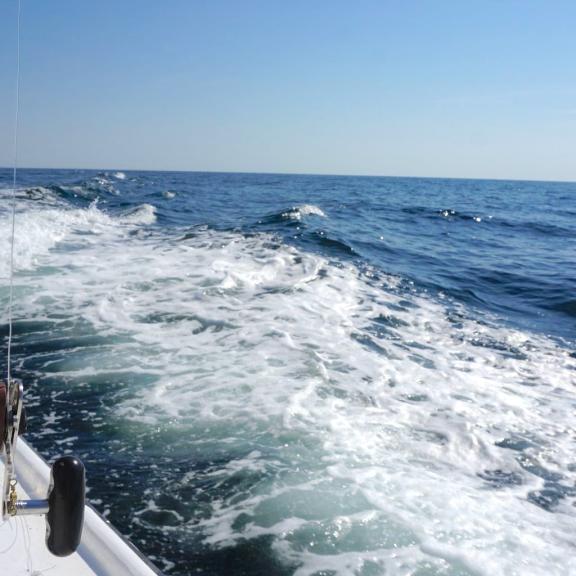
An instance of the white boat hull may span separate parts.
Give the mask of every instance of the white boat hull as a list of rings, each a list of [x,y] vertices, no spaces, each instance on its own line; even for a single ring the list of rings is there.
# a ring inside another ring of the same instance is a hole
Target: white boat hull
[[[46,524],[43,516],[24,516],[12,518],[4,522],[0,521],[0,574],[13,576],[37,574],[46,572],[54,576],[82,576],[87,575],[110,576],[152,576],[160,574],[151,564],[90,506],[86,506],[81,543],[76,553],[64,558],[55,557],[47,549],[45,544]],[[50,474],[50,469],[41,457],[23,440],[19,439],[15,462],[18,485],[18,498],[23,499],[42,499],[46,497]],[[3,463],[0,462],[0,479],[3,473]]]

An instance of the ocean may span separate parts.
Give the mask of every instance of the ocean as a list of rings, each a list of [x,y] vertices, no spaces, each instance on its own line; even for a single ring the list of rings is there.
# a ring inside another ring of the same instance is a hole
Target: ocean
[[[78,454],[86,464],[89,501],[168,575],[449,576],[576,575],[576,183],[256,174],[59,170],[20,170],[16,195],[13,374],[25,382],[30,443],[47,459],[66,453]],[[0,324],[3,359],[6,351],[10,229],[11,171],[0,170]]]

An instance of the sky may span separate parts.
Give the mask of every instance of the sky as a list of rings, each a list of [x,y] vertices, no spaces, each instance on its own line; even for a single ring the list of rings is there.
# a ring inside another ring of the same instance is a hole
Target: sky
[[[21,78],[18,162],[23,167],[176,170],[461,177],[576,181],[576,2],[569,0],[102,0],[21,0]],[[17,0],[2,0],[0,7],[0,166],[12,166],[13,150]]]

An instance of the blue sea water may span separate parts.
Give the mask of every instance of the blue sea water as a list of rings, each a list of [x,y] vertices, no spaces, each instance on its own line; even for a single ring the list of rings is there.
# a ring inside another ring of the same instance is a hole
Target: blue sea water
[[[90,498],[95,506],[167,573],[332,575],[419,574],[576,574],[572,564],[576,493],[576,183],[290,175],[58,170],[21,170],[17,188],[14,371],[28,387],[29,441],[47,457],[72,451],[86,460]],[[10,171],[0,169],[0,329],[7,335]]]

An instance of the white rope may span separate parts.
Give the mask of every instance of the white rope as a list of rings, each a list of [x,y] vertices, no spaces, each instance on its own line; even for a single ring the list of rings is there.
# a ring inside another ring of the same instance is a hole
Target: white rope
[[[20,31],[21,9],[21,0],[17,1],[16,48],[16,75],[15,108],[13,150],[13,175],[11,205],[11,234],[10,257],[9,290],[8,319],[7,365],[7,385],[9,393],[11,385],[11,353],[13,330],[13,309],[14,263],[15,231],[16,211],[16,192],[18,161],[18,139],[20,96]]]

